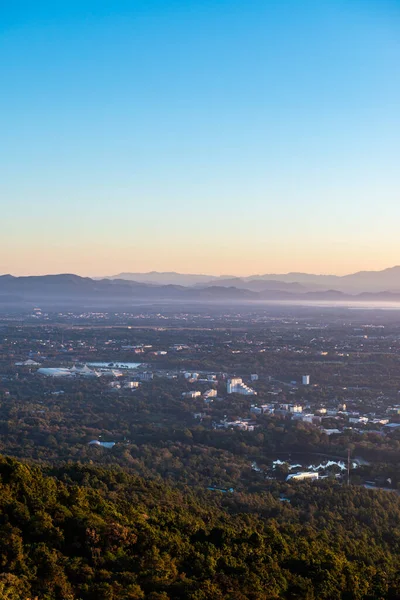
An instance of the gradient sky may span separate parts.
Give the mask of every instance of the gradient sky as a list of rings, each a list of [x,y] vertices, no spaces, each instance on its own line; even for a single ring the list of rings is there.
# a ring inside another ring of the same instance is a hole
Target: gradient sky
[[[340,274],[362,269],[379,269],[400,263],[400,1],[394,0],[133,0],[2,0],[0,7],[0,273],[20,274],[71,272],[87,275],[113,274],[123,271],[171,270],[217,274],[250,274],[296,270]]]

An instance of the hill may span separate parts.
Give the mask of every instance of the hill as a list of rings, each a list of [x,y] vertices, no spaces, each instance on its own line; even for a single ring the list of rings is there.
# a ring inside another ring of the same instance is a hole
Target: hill
[[[400,593],[398,566],[400,555],[397,530],[400,517],[400,500],[397,495],[329,484],[284,486],[287,502],[279,502],[279,490],[250,496],[190,489],[180,490],[119,471],[72,465],[45,471],[9,458],[0,457],[1,492],[0,497],[0,597],[9,600],[211,600],[240,600],[297,599],[312,600],[367,599],[394,600]]]

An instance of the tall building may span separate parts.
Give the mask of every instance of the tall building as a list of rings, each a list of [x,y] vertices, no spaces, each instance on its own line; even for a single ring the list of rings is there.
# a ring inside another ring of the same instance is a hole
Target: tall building
[[[310,376],[308,375],[303,375],[302,377],[302,381],[303,385],[309,385],[310,383]]]
[[[228,379],[227,384],[227,393],[229,394],[234,393],[234,388],[243,383],[241,378],[231,378],[233,379]]]
[[[227,393],[230,394],[235,393],[243,395],[256,395],[257,393],[250,387],[243,383],[242,378],[232,378],[227,380]]]

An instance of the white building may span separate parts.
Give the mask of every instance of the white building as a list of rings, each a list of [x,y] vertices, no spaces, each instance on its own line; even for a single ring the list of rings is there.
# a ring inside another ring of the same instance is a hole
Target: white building
[[[203,394],[203,396],[204,400],[213,398],[217,397],[217,390],[215,389],[207,389]]]
[[[349,419],[349,423],[356,424],[367,424],[369,419],[366,417],[350,417]]]
[[[308,375],[303,375],[302,378],[302,384],[305,385],[310,385],[310,376]]]
[[[59,367],[61,368],[39,368],[37,372],[39,374],[49,377],[73,377],[76,375],[68,368],[63,368]]]
[[[308,414],[300,413],[296,413],[293,418],[295,418],[295,419],[303,422],[312,423],[316,422],[316,417],[313,415],[315,414],[307,413]]]
[[[332,417],[336,417],[338,415],[338,411],[335,409],[327,409],[326,414],[327,416]]]
[[[322,429],[322,430],[325,434],[329,436],[332,435],[336,434],[340,434],[342,432],[338,429]]]
[[[254,414],[272,414],[275,410],[273,405],[269,404],[265,404],[260,406],[256,405],[251,405],[250,412]]]
[[[291,404],[287,403],[283,403],[279,405],[279,409],[290,413],[302,413],[303,408],[299,405]]]
[[[100,371],[92,370],[86,365],[78,368],[75,364],[72,368],[60,367],[55,368],[51,367],[47,368],[43,367],[38,369],[37,372],[39,374],[50,377],[98,377],[104,374]],[[110,370],[107,371],[111,372]]]
[[[242,431],[254,431],[254,425],[250,424],[246,421],[239,419],[235,421],[229,421],[231,422],[226,421],[225,420],[223,424],[225,428],[236,428]]]
[[[250,380],[253,382],[254,381],[258,381],[259,377],[258,374],[251,374],[250,376]]]
[[[112,389],[118,390],[116,389],[121,389],[121,385],[120,383],[116,381],[113,381],[108,384]]]
[[[242,378],[232,378],[227,380],[227,393],[230,394],[235,393],[248,396],[249,395],[256,395],[257,393],[250,387],[243,383]]]
[[[241,378],[232,378],[227,380],[227,393],[229,394],[234,393],[234,390],[235,388],[243,383]]]
[[[271,404],[263,404],[265,405],[261,405],[262,412],[265,413],[270,414],[274,413],[275,409],[275,407]]]
[[[110,449],[115,445],[115,442],[104,442],[97,440],[93,440],[88,443],[88,445],[97,446],[99,446]]]
[[[124,384],[124,388],[129,389],[135,389],[139,387],[140,386],[140,382],[136,381],[129,381]]]
[[[183,398],[188,398],[193,399],[201,396],[202,395],[200,391],[190,391],[188,392],[183,392],[182,395]]]
[[[198,379],[199,378],[199,374],[198,373],[194,373],[186,372],[184,375],[185,379],[194,381]]]
[[[70,370],[72,374],[73,373],[78,376],[89,377],[97,377],[98,375],[97,371],[91,370],[86,364],[82,367],[77,367],[75,364]]]
[[[27,360],[22,362],[17,362],[16,361],[15,366],[40,366],[40,363],[32,360],[30,359]]]
[[[293,474],[289,474],[286,479],[286,481],[295,480],[295,481],[314,480],[318,480],[319,476],[320,475],[316,472],[317,473],[311,472],[300,472]]]

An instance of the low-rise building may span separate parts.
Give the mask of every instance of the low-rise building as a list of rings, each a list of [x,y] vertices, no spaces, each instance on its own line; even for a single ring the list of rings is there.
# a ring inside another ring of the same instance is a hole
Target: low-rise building
[[[125,383],[123,387],[127,389],[136,389],[140,386],[140,382],[136,381],[129,381]]]
[[[301,414],[301,413],[296,415],[298,419],[302,421],[303,422],[313,423],[315,422],[315,418],[314,414],[306,413],[308,414]]]
[[[201,397],[202,394],[201,391],[190,391],[186,392],[183,392],[182,395],[183,398],[188,398],[193,399],[199,397]]]
[[[367,424],[369,419],[366,417],[350,417],[349,419],[349,423],[356,424]]]
[[[195,419],[200,419],[200,420],[206,417],[207,416],[206,413],[198,412],[200,413],[194,413],[193,415]]]
[[[138,376],[141,381],[149,381],[153,380],[154,376],[155,375],[151,372],[141,372],[143,373],[139,373]]]
[[[296,472],[298,473],[290,474],[286,477],[286,481],[304,481],[308,480],[309,481],[318,480],[320,475],[316,472]]]
[[[93,440],[88,443],[88,445],[97,446],[99,446],[110,449],[114,447],[112,446],[115,446],[115,442],[104,442],[97,440]]]
[[[208,389],[203,393],[203,397],[206,401],[206,399],[216,398],[217,396],[217,390],[215,389]]]
[[[339,434],[342,432],[338,429],[324,429],[323,427],[322,431],[329,436],[335,434]]]
[[[243,431],[254,431],[255,427],[253,423],[249,423],[248,421],[239,419],[235,421],[224,421],[222,425],[226,428],[236,428]]]
[[[31,359],[28,359],[22,362],[17,362],[16,361],[15,366],[26,366],[31,367],[36,366],[40,366],[40,363],[35,361]]]

